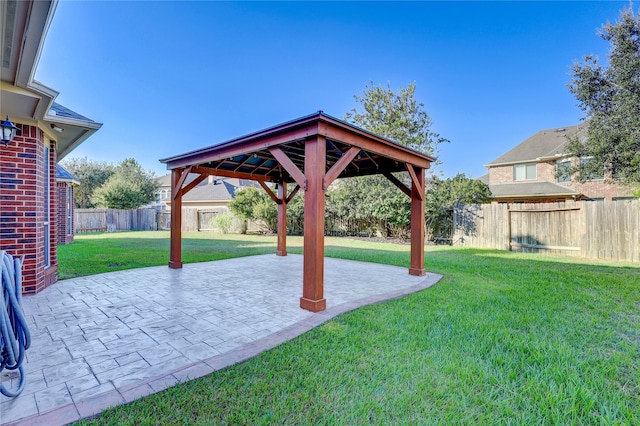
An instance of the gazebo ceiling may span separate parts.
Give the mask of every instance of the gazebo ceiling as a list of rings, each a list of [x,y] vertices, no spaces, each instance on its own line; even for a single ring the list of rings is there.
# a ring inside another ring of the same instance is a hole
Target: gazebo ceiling
[[[338,177],[350,177],[406,171],[405,162],[426,169],[434,159],[330,116],[320,112],[219,144],[188,153],[161,160],[170,169],[193,166],[193,172],[275,182],[294,182],[295,178],[281,165],[281,152],[304,174],[305,152],[305,142],[320,135],[326,138],[326,160],[325,171],[327,171],[353,147],[360,148],[355,156],[342,171]]]

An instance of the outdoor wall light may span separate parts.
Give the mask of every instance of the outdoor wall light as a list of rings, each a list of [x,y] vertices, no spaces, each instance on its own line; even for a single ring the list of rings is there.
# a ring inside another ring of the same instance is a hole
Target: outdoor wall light
[[[11,142],[14,138],[18,129],[13,123],[9,121],[8,114],[6,119],[0,123],[1,133],[1,140],[5,147],[7,147],[9,142]]]
[[[53,130],[59,133],[63,132],[64,130],[63,128],[59,127],[54,124],[52,124],[50,125]]]

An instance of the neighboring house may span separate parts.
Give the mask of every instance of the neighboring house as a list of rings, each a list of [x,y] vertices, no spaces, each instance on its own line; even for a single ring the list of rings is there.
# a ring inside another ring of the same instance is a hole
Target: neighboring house
[[[196,207],[200,209],[205,209],[218,210],[220,213],[229,211],[228,204],[235,196],[236,191],[241,187],[259,187],[255,182],[247,180],[234,178],[225,178],[210,176],[200,183],[194,188],[182,197],[182,207]],[[155,206],[162,210],[171,208],[171,174],[157,178],[160,187],[156,195],[156,201]],[[185,181],[185,185],[187,185],[200,175],[196,174],[190,174]]]
[[[80,182],[68,171],[58,164],[56,168],[57,206],[56,220],[57,234],[57,245],[63,245],[73,242],[74,238],[74,188],[80,185]]]
[[[485,165],[488,169],[488,174],[478,179],[488,185],[496,202],[549,202],[580,199],[597,201],[602,200],[616,200],[633,198],[629,188],[617,183],[604,173],[590,177],[582,182],[578,182],[574,176],[558,174],[571,165],[576,165],[579,160],[583,165],[588,159],[579,159],[568,156],[565,149],[570,137],[583,135],[586,128],[584,124],[579,126],[571,126],[540,131],[491,162]]]
[[[0,144],[0,249],[14,256],[24,256],[23,275],[23,294],[37,293],[57,280],[57,257],[59,200],[56,176],[56,163],[99,129],[101,125],[54,102],[58,92],[34,80],[35,71],[48,29],[54,15],[57,1],[39,0],[3,0],[0,4],[1,51],[0,121],[8,117],[18,130],[17,135],[5,146]]]

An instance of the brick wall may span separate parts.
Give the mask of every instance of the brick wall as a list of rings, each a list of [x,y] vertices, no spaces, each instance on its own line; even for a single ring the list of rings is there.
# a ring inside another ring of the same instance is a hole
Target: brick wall
[[[508,165],[506,166],[498,166],[489,168],[489,180],[490,184],[494,184],[513,183],[513,172],[513,165]]]
[[[28,294],[37,293],[57,280],[57,261],[55,245],[56,225],[53,219],[50,223],[49,235],[51,243],[49,267],[45,267],[44,208],[45,195],[44,186],[45,161],[43,157],[45,143],[49,143],[42,131],[35,126],[16,124],[21,130],[21,135],[15,137],[8,147],[0,149],[0,249],[5,250],[13,256],[25,256],[23,268],[23,293]],[[52,144],[48,160],[50,171],[50,179],[46,187],[49,192],[52,211],[56,211],[57,200],[55,194],[55,165],[56,161],[55,144]]]
[[[70,243],[74,241],[73,230],[73,205],[71,205],[71,213],[69,210],[69,194],[73,204],[73,186],[65,182],[57,182],[56,186],[57,202],[56,218],[57,234],[56,241],[58,245],[62,245]],[[69,228],[69,216],[71,216],[71,225]]]
[[[582,183],[576,182],[570,182],[558,183],[556,176],[556,165],[555,161],[537,163],[537,180],[518,181],[521,182],[528,182],[545,181],[555,183],[572,189],[578,192],[587,198],[612,200],[613,198],[624,197],[628,197],[632,195],[630,189],[622,185],[603,180],[599,180],[587,181]],[[497,166],[489,168],[489,182],[493,185],[497,184],[514,183],[514,165],[506,165],[504,166]],[[557,201],[553,198],[546,201]],[[537,202],[544,201],[538,198]]]
[[[614,198],[632,197],[631,189],[627,187],[613,183],[608,183],[604,180],[594,180],[581,183],[573,182],[561,183],[559,184],[571,188],[579,192],[588,198],[595,199],[605,199],[610,201]]]

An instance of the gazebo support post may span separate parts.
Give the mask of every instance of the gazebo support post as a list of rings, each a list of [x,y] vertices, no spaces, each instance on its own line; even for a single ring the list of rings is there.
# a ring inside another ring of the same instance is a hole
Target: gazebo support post
[[[303,283],[303,295],[300,300],[300,307],[313,312],[323,311],[326,307],[326,300],[323,295],[324,273],[324,222],[325,194],[323,186],[326,160],[326,140],[324,136],[318,135],[315,139],[309,140],[305,143],[305,161],[304,171],[306,183],[304,202],[304,260]]]
[[[172,199],[171,207],[170,242],[170,256],[169,267],[175,269],[182,268],[181,251],[181,223],[182,203],[181,180],[183,169],[181,168],[172,169],[171,186],[171,191]]]
[[[277,249],[276,256],[287,256],[286,245],[287,219],[287,195],[286,182],[280,182],[278,185],[278,192],[277,196],[278,200],[277,209]]]
[[[408,169],[412,178],[411,193],[411,251],[409,275],[423,276],[427,273],[424,267],[424,249],[425,227],[425,204],[424,200],[425,194],[425,176],[424,169],[407,164]],[[414,169],[416,173],[411,173]]]

